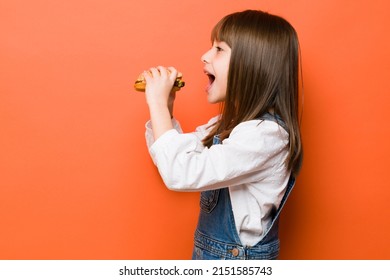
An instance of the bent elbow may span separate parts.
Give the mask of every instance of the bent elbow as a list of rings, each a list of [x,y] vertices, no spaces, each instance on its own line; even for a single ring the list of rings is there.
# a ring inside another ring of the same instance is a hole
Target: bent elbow
[[[163,177],[163,181],[167,189],[171,191],[181,191],[185,189],[186,189],[184,185],[180,182],[179,181],[174,179],[174,178],[167,177]]]
[[[188,181],[188,178],[183,177],[183,174],[178,174],[175,176],[171,174],[167,174],[164,176],[162,176],[163,181],[167,189],[173,191],[189,191],[194,188],[192,183]]]

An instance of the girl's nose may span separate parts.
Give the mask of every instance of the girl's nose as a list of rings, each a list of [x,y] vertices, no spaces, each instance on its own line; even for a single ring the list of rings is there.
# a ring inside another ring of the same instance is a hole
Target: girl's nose
[[[201,56],[201,60],[204,64],[208,64],[209,62],[208,58],[207,57],[208,52],[207,52]]]

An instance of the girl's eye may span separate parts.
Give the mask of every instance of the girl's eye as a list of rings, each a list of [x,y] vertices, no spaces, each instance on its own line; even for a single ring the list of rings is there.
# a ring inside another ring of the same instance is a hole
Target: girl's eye
[[[216,46],[215,49],[216,47],[217,52],[223,51],[224,50],[220,47]]]

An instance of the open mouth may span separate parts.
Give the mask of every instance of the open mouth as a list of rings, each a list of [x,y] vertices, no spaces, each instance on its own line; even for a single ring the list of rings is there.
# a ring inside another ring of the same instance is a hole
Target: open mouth
[[[205,72],[205,73],[207,76],[209,80],[208,87],[208,88],[212,85],[215,80],[215,76],[212,74],[206,71]]]
[[[215,80],[215,76],[211,74],[207,74],[207,75],[209,79],[209,84],[211,85]]]

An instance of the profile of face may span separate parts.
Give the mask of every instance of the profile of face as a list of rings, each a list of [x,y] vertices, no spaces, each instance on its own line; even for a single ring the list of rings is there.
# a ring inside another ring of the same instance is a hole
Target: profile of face
[[[226,94],[229,66],[231,54],[231,49],[228,44],[222,41],[214,41],[212,46],[206,53],[202,55],[201,59],[204,64],[204,72],[208,77],[208,83],[206,87],[207,96],[208,102],[212,104],[222,102],[225,100]]]

